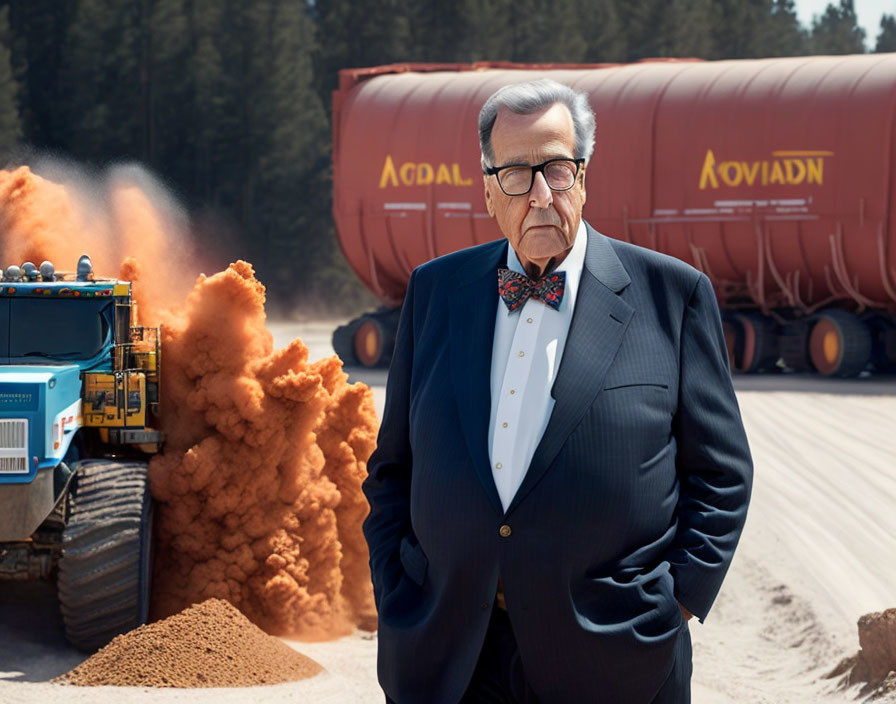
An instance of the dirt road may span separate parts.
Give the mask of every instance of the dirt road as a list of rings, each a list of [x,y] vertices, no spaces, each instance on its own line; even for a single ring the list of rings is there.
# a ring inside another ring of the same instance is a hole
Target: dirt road
[[[856,620],[864,613],[896,606],[896,426],[896,379],[865,379],[843,382],[794,377],[739,378],[736,386],[756,465],[754,496],[741,545],[722,591],[705,625],[694,624],[694,704],[854,702],[855,691],[836,691],[832,680],[821,679],[841,658],[857,651]],[[0,701],[5,703],[156,702],[306,702],[344,704],[383,702],[375,680],[375,636],[361,633],[330,643],[289,643],[325,666],[327,673],[300,683],[239,690],[155,690],[110,688],[84,689],[47,684],[47,680],[73,667],[84,657],[65,644],[52,590],[46,585],[0,583]],[[299,335],[307,343],[313,360],[333,352],[329,344],[331,323],[271,325],[278,346]],[[385,373],[356,371],[351,377],[373,385],[379,413],[383,410]]]

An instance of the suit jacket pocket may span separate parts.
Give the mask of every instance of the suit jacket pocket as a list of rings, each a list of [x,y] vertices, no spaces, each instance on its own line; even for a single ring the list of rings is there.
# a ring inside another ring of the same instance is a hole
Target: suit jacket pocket
[[[649,382],[635,381],[625,381],[619,382],[611,381],[609,384],[604,386],[603,390],[608,391],[627,388],[638,387],[651,387],[659,389],[666,390],[669,388],[668,384],[660,381]]]
[[[571,604],[580,627],[587,631],[605,636],[635,637],[643,641],[669,640],[679,629],[682,616],[674,595],[674,587],[667,563],[663,563],[649,570],[620,569],[616,574],[587,573],[583,579],[571,580],[569,592]]]
[[[422,586],[425,580],[428,565],[428,561],[422,549],[418,543],[412,545],[408,537],[403,537],[400,546],[400,560],[407,574],[418,586]]]

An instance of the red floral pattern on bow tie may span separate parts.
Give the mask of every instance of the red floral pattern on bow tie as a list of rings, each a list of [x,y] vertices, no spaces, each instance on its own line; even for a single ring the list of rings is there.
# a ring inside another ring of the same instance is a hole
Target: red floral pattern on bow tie
[[[553,309],[558,310],[564,294],[566,277],[564,271],[548,274],[535,281],[523,275],[501,266],[498,270],[498,292],[510,311],[514,311],[525,303],[531,297],[540,300]]]

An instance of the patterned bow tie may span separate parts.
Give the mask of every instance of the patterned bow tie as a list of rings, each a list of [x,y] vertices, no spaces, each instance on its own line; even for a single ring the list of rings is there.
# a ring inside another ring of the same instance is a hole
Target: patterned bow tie
[[[536,281],[504,267],[498,269],[498,292],[510,311],[514,311],[525,303],[531,297],[542,301],[553,309],[558,310],[563,297],[565,286],[565,271],[555,272],[544,276]]]

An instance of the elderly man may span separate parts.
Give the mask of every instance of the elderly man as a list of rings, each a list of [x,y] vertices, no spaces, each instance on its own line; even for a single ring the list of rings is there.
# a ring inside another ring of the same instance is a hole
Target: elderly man
[[[479,120],[486,206],[507,238],[443,256],[417,268],[410,277],[388,381],[384,418],[364,489],[372,510],[364,525],[379,616],[379,679],[389,701],[405,704],[489,702],[640,704],[690,701],[691,650],[688,618],[706,617],[729,565],[745,519],[752,474],[750,455],[730,379],[716,301],[708,278],[681,261],[600,235],[582,220],[586,169],[594,144],[594,116],[584,95],[545,79],[501,88],[483,106]]]

